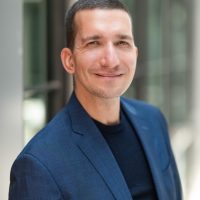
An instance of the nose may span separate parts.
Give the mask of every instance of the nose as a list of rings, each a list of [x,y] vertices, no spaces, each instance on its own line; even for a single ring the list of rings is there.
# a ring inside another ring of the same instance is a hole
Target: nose
[[[101,64],[103,67],[114,68],[118,66],[120,62],[119,57],[119,55],[116,48],[115,48],[114,44],[110,44],[110,43],[106,45],[105,46],[103,49],[101,61]]]

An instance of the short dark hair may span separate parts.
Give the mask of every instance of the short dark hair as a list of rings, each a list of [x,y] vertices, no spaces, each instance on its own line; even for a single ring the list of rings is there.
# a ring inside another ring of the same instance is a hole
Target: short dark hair
[[[74,42],[76,34],[74,18],[77,12],[83,10],[102,9],[117,9],[122,10],[126,12],[131,16],[127,8],[123,3],[118,0],[77,0],[66,13],[65,20],[66,38],[66,47],[73,49],[74,47]]]

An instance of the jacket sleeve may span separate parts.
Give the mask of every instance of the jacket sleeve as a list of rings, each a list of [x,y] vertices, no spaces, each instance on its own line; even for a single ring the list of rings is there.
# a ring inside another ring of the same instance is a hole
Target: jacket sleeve
[[[11,170],[10,181],[9,196],[9,200],[36,200],[40,199],[41,200],[59,200],[63,199],[61,192],[58,186],[48,170],[38,159],[33,156],[29,154],[27,154],[19,157],[14,163]]]

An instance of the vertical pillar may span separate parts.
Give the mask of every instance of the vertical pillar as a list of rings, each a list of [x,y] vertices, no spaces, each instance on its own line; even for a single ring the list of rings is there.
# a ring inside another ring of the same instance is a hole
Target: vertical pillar
[[[192,72],[192,77],[193,75],[192,82],[192,118],[193,122],[198,129],[200,129],[200,122],[199,124],[200,116],[200,87],[200,43],[200,20],[199,22],[200,16],[200,11],[199,13],[200,5],[200,1],[198,0],[194,0],[193,7],[193,39],[192,44],[193,48],[192,55],[192,65],[191,67],[193,71]]]
[[[0,125],[1,129],[0,134],[0,163],[1,161],[0,170],[0,199],[8,199],[9,176],[11,164],[12,164],[15,158],[23,146],[22,116],[22,101],[23,97],[22,76],[22,1],[2,0],[0,2],[0,23],[1,27],[0,36],[0,42],[1,46],[0,51],[0,59],[1,63],[0,68],[0,89],[1,93],[0,102]]]
[[[188,186],[191,186],[190,191],[189,200],[191,199],[192,200],[199,199],[200,194],[199,190],[200,176],[200,159],[199,155],[200,149],[200,122],[199,124],[200,118],[200,36],[200,20],[199,22],[200,16],[200,11],[199,13],[200,5],[200,1],[198,0],[194,0],[191,2],[193,6],[192,7],[192,35],[191,44],[192,48],[191,57],[191,76],[192,74],[191,83],[191,117],[190,115],[191,120],[192,130],[190,134],[192,134],[194,139],[193,140],[193,144],[192,151],[190,155],[191,159],[189,164],[191,168],[189,173],[191,173],[189,179]]]

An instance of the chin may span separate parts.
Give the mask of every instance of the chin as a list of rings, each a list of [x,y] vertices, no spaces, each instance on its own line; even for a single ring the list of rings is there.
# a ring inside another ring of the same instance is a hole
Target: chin
[[[93,91],[93,94],[98,97],[100,98],[109,99],[118,98],[127,90],[123,90],[121,89],[119,90],[115,90],[117,91],[111,90],[112,91],[108,90],[104,91],[106,90],[97,90]]]

